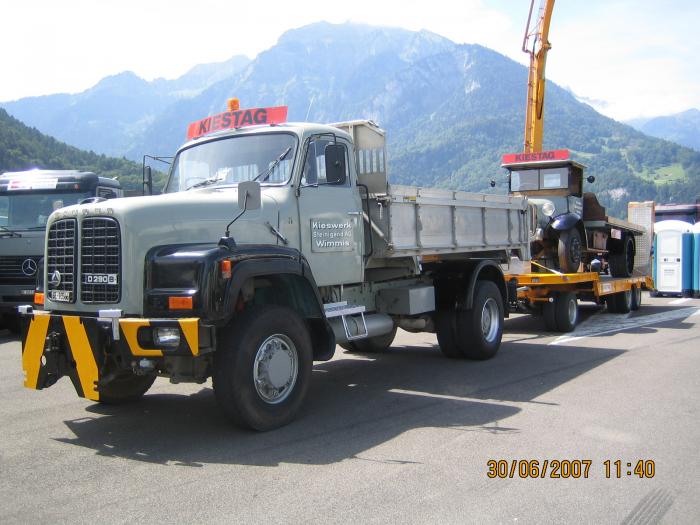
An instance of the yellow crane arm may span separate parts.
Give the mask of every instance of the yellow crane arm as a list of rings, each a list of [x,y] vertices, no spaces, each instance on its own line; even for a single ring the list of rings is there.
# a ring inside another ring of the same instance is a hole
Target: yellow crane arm
[[[551,46],[548,37],[551,18],[555,0],[541,0],[537,22],[531,28],[532,14],[535,0],[531,0],[531,2],[522,50],[530,56],[526,112],[524,152],[542,152],[544,113],[545,78],[546,55]]]

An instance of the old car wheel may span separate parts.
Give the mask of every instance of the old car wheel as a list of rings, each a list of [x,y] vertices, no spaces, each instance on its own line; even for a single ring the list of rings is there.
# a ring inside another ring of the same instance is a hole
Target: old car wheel
[[[558,257],[560,270],[565,273],[574,273],[578,272],[582,256],[582,245],[580,233],[576,228],[571,230],[561,232],[558,241]]]
[[[611,276],[616,277],[629,277],[633,275],[635,252],[635,245],[633,236],[629,235],[625,235],[622,240],[618,243],[616,249],[609,256],[609,267]]]

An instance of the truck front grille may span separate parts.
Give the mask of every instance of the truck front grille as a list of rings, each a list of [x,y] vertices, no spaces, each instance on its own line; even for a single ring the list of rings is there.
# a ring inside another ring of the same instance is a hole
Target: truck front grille
[[[75,302],[75,285],[76,249],[77,239],[76,235],[77,225],[76,219],[70,218],[56,221],[50,227],[47,234],[47,257],[46,264],[48,277],[46,287],[50,299],[59,302]]]
[[[81,248],[80,252],[81,260],[81,299],[83,303],[115,303],[120,301],[121,277],[121,249],[119,225],[115,219],[105,217],[83,218],[81,225]]]
[[[25,256],[0,256],[0,284],[34,284],[36,281],[36,271],[38,258]]]

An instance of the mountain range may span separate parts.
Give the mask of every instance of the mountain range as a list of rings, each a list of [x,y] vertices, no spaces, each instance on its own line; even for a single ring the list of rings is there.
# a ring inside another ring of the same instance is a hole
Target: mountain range
[[[187,123],[223,110],[227,97],[238,96],[243,107],[289,105],[289,121],[331,122],[369,117],[387,130],[391,181],[398,183],[489,191],[489,180],[498,180],[497,191],[506,192],[504,171],[500,167],[501,154],[522,149],[527,69],[511,59],[479,45],[459,45],[434,33],[354,24],[332,24],[323,22],[293,30],[282,35],[276,45],[251,60],[238,56],[224,63],[198,66],[179,79],[148,82],[129,72],[109,77],[83,93],[28,98],[2,104],[7,111],[24,122],[73,145],[103,153],[140,160],[143,154],[171,155],[184,140]],[[655,138],[601,115],[555,83],[547,82],[545,149],[568,147],[598,180],[586,190],[598,192],[601,201],[615,214],[626,218],[626,202],[632,200],[683,201],[700,193],[700,153],[671,142]]]
[[[671,115],[652,117],[654,118],[644,118],[627,121],[628,124],[648,135],[677,143],[693,149],[700,152],[700,109],[693,108],[683,112]]]

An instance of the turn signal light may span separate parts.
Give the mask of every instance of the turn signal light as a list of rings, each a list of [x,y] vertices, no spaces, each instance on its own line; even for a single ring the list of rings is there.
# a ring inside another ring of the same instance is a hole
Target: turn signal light
[[[193,307],[193,298],[190,296],[186,297],[182,297],[170,296],[168,299],[168,305],[170,310],[191,310]]]
[[[232,265],[231,260],[225,259],[227,260],[222,260],[220,264],[221,272],[221,277],[224,279],[230,279],[232,275]]]
[[[35,292],[34,295],[34,303],[40,305],[44,305],[44,302],[45,298],[44,293],[40,292]]]

